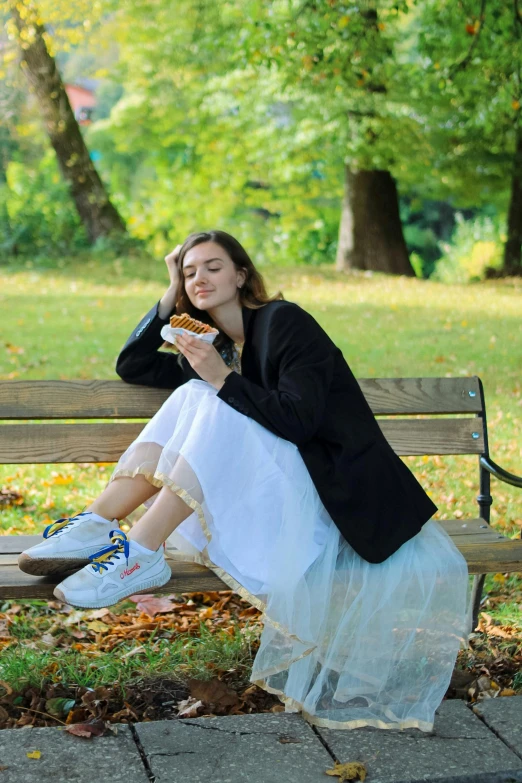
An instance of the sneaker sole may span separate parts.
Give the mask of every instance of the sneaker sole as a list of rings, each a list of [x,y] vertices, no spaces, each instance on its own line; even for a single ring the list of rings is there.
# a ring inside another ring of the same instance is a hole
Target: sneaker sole
[[[140,589],[133,588],[121,590],[107,598],[98,601],[84,602],[76,601],[70,605],[81,608],[90,609],[104,608],[115,604],[127,597],[131,595],[136,595],[149,592],[151,588],[160,587],[167,583],[173,575],[170,568],[166,562],[165,567],[158,575],[153,578],[140,583]],[[61,589],[57,586],[53,592],[55,597],[65,603],[69,603]]]
[[[33,558],[23,553],[18,556],[18,565],[21,571],[28,574],[38,576],[50,575],[64,572],[72,570],[79,570],[90,562],[88,558],[75,559],[71,558]]]

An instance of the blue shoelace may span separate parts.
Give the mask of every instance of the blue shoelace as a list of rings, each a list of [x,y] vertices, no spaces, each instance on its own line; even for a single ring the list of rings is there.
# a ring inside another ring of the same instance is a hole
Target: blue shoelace
[[[74,521],[80,517],[88,514],[90,512],[82,512],[70,518],[61,518],[50,524],[44,529],[43,534],[43,538],[46,539],[66,528]]]
[[[112,564],[112,558],[122,553],[125,555],[127,566],[130,550],[130,544],[125,532],[120,529],[110,531],[111,545],[104,547],[97,552],[89,557],[93,569],[99,573],[108,569],[108,564]]]

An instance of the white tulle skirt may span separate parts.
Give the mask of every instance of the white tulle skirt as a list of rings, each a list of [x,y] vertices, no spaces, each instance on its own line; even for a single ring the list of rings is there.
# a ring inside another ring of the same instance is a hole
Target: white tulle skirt
[[[342,536],[321,501],[296,445],[275,435],[219,398],[213,385],[193,379],[176,389],[121,457],[109,481],[142,473],[157,488],[165,486],[182,498],[194,511],[168,538],[167,546],[181,550],[189,560],[206,565],[230,587],[262,612],[263,629],[250,680],[267,691],[278,695],[288,712],[300,712],[311,724],[337,729],[364,727],[432,729],[435,710],[440,705],[449,684],[459,646],[467,640],[470,619],[467,563],[442,527],[433,520],[382,564],[371,564],[360,557]],[[155,495],[145,505],[153,504]]]

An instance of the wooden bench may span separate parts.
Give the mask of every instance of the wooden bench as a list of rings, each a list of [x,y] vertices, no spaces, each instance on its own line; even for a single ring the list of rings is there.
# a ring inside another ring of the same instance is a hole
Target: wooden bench
[[[478,458],[478,517],[440,521],[466,559],[470,573],[476,575],[474,586],[474,628],[477,620],[484,573],[522,571],[522,540],[511,540],[490,526],[490,474],[514,486],[522,487],[522,478],[507,472],[490,459],[483,385],[477,376],[458,378],[381,378],[359,379],[360,386],[375,416],[394,415],[409,418],[377,419],[385,436],[398,455],[476,454]],[[10,380],[0,382],[0,464],[69,463],[115,462],[144,426],[143,420],[153,416],[171,392],[112,381],[91,380],[49,381]],[[40,540],[42,536],[0,536],[0,598],[50,598],[56,580],[50,577],[30,577],[17,568],[17,554]],[[204,566],[180,560],[174,552],[168,552],[174,566],[172,580],[157,593],[230,589],[216,575]],[[453,418],[443,418],[449,414],[460,414]],[[76,513],[79,509],[71,509],[67,513]]]

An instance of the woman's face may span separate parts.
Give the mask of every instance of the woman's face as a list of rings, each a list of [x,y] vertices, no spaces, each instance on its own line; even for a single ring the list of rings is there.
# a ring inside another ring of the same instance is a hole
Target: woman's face
[[[238,298],[238,286],[244,283],[246,273],[242,270],[236,269],[235,265],[224,249],[212,241],[199,244],[187,251],[183,260],[182,274],[187,295],[193,305],[202,310],[209,310],[229,302],[234,301]]]

